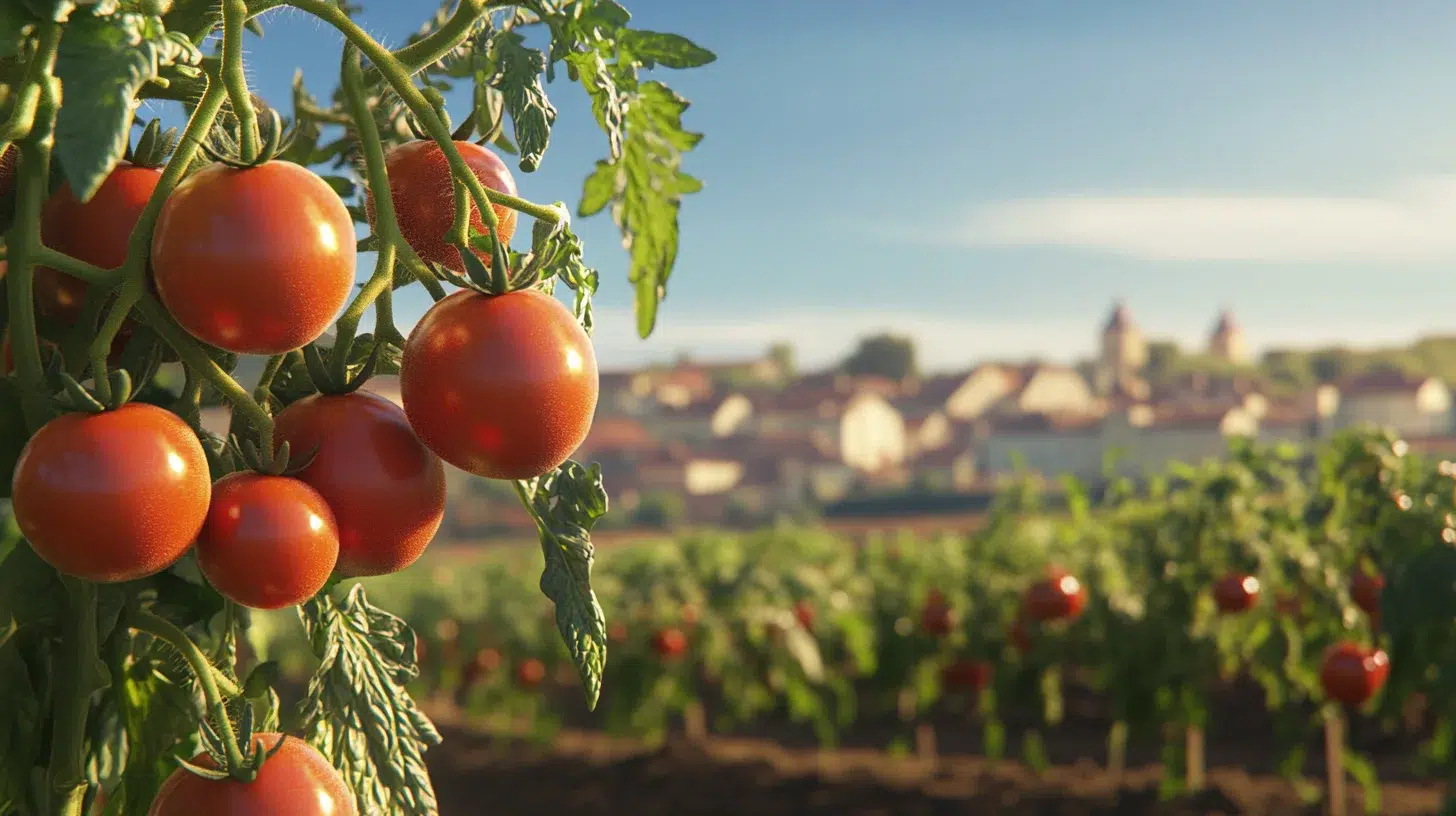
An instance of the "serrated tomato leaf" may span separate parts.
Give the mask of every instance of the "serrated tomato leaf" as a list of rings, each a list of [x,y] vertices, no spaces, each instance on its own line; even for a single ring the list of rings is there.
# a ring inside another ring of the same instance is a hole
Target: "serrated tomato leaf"
[[[412,814],[437,812],[438,807],[422,753],[440,742],[440,736],[406,691],[403,684],[417,675],[414,632],[399,618],[369,604],[363,587],[355,584],[341,602],[322,592],[298,609],[319,664],[299,708],[307,739],[329,759],[356,795],[360,813]]]
[[[590,536],[592,528],[606,513],[608,501],[599,466],[584,467],[573,461],[567,461],[558,469],[533,483],[524,483],[538,527],[545,565],[540,582],[541,591],[555,604],[556,624],[582,681],[588,706],[594,709],[599,698],[607,653],[605,614],[591,586],[591,571],[594,559],[594,549]]]
[[[628,52],[647,69],[658,65],[674,69],[686,69],[706,65],[716,60],[716,55],[707,49],[701,47],[681,35],[643,30],[623,30],[619,37],[619,47]]]
[[[122,157],[127,144],[136,104],[136,92],[147,82],[156,78],[159,67],[177,64],[197,65],[202,55],[186,36],[166,33],[159,18],[132,13],[119,13],[104,17],[78,15],[67,25],[57,56],[55,75],[60,79],[65,102],[59,113],[55,130],[56,154],[66,179],[79,199],[87,202]]]
[[[547,66],[546,55],[540,51],[526,47],[522,36],[513,32],[503,32],[492,39],[496,72],[491,85],[501,93],[506,111],[510,113],[519,153],[519,167],[526,172],[533,172],[538,168],[549,143],[550,131],[558,113],[547,97],[542,82],[542,74]]]

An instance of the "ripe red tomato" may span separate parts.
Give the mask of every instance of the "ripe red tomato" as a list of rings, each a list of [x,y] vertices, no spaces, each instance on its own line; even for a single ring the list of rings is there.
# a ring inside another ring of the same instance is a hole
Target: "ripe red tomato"
[[[961,659],[944,666],[941,673],[942,686],[949,692],[979,692],[990,684],[993,673],[992,665],[984,661]]]
[[[1014,649],[1018,652],[1023,654],[1031,650],[1031,638],[1025,623],[1022,619],[1016,619],[1010,628],[1009,635],[1009,640]]]
[[[952,612],[941,594],[936,590],[927,600],[921,612],[921,628],[925,633],[935,637],[945,637],[953,630],[954,622]]]
[[[687,637],[681,630],[674,628],[666,628],[655,633],[652,642],[653,651],[662,659],[667,660],[680,656],[687,648]]]
[[[546,675],[546,666],[537,658],[528,658],[517,665],[516,672],[517,683],[524,688],[534,688],[540,685]]]
[[[276,416],[275,443],[289,442],[292,453],[302,456],[314,450],[313,458],[295,475],[318,491],[333,511],[339,529],[340,547],[337,571],[345,577],[375,576],[398,572],[416,561],[431,541],[443,521],[446,495],[444,467],[440,459],[417,439],[402,410],[383,396],[363,391],[339,395],[313,395],[291,404]]]
[[[1047,570],[1047,576],[1030,587],[1024,599],[1024,610],[1031,620],[1039,622],[1074,619],[1082,613],[1087,601],[1086,590],[1076,578],[1061,568],[1053,566]]]
[[[1368,615],[1373,617],[1378,616],[1380,609],[1380,603],[1384,585],[1383,576],[1365,571],[1357,568],[1352,577],[1350,587],[1352,598],[1359,607]]]
[[[151,259],[158,293],[179,324],[195,337],[230,352],[273,355],[297,349],[320,336],[344,306],[354,284],[357,255],[353,220],[337,194],[314,173],[289,161],[274,161],[242,170],[213,163],[185,179],[163,205],[154,233]]]
[[[417,140],[400,145],[387,153],[385,161],[392,199],[401,235],[422,259],[462,274],[465,270],[458,248],[444,239],[454,223],[453,182],[448,163],[440,146],[432,140]],[[486,147],[458,140],[455,144],[472,173],[487,188],[513,196],[517,194],[516,183],[507,165]],[[517,225],[517,212],[501,205],[492,205],[498,220],[498,236],[503,243],[509,244]],[[470,203],[470,224],[478,233],[485,234],[486,228],[481,211]],[[375,213],[372,193],[366,193],[366,210],[371,224]],[[478,251],[474,252],[488,267],[491,262],[491,253]]]
[[[492,648],[486,648],[478,651],[474,656],[465,666],[462,673],[462,683],[467,688],[472,687],[482,679],[498,669],[502,661],[499,651]]]
[[[567,308],[558,300],[534,289],[489,297],[472,291],[459,291],[434,304],[412,331],[403,349],[400,385],[405,412],[420,439],[445,461],[467,472],[493,479],[529,479],[552,471],[580,446],[590,429],[598,397],[598,370],[591,342]]]
[[[813,630],[816,617],[816,612],[813,606],[806,601],[800,601],[795,606],[793,612],[796,619],[803,628],[807,630]]]
[[[1220,612],[1230,614],[1246,612],[1254,607],[1260,595],[1260,585],[1257,577],[1238,573],[1231,573],[1218,580],[1213,588],[1215,602]]]
[[[43,426],[27,443],[16,466],[13,481],[13,511],[20,529],[42,559],[66,574],[97,582],[122,582],[149,576],[169,567],[191,547],[203,525],[212,491],[206,456],[196,434],[177,416],[150,404],[132,403],[98,414],[73,413],[62,415]]]
[[[1325,654],[1321,670],[1321,680],[1325,693],[1330,699],[1352,706],[1362,705],[1382,687],[1389,674],[1389,658],[1383,650],[1371,649],[1349,641],[1343,641],[1331,647]]]
[[[255,734],[254,742],[270,749],[283,739],[283,746],[259,768],[257,778],[247,783],[229,779],[218,781],[209,780],[179,767],[163,783],[148,812],[149,816],[195,816],[202,813],[223,816],[359,816],[353,794],[339,774],[323,755],[303,740],[275,733]],[[218,767],[208,754],[201,753],[191,761],[196,766],[212,769]]]
[[[326,583],[339,557],[339,535],[331,509],[317,491],[298,479],[243,471],[227,475],[214,484],[212,503],[197,543],[198,562],[203,574],[218,592],[244,606],[259,609],[276,609],[300,603],[315,595]]]

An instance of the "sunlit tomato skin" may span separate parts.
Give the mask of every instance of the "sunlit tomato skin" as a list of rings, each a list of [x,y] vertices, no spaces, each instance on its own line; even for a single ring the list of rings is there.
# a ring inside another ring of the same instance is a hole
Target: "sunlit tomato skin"
[[[516,682],[523,688],[535,688],[542,683],[546,675],[546,667],[539,659],[529,658],[518,664],[516,670]]]
[[[1343,641],[1331,647],[1324,656],[1320,677],[1326,696],[1332,700],[1351,706],[1359,706],[1371,698],[1385,683],[1390,670],[1389,658],[1383,650],[1371,649],[1349,641]]]
[[[90,200],[84,203],[78,200],[68,183],[63,183],[45,203],[41,221],[43,243],[48,247],[104,269],[118,268],[126,260],[131,233],[161,177],[161,170],[121,162],[107,177]],[[41,313],[69,326],[78,318],[84,301],[87,285],[78,279],[47,267],[36,267],[34,283],[37,305]]]
[[[433,140],[418,140],[401,144],[386,154],[385,161],[391,194],[401,235],[422,259],[462,274],[465,270],[458,248],[445,240],[454,220],[454,197],[452,176],[443,150]],[[507,165],[486,147],[456,140],[455,145],[474,176],[487,188],[513,196],[517,195],[516,183]],[[491,205],[498,219],[498,234],[503,243],[509,244],[517,225],[517,212],[502,205]],[[486,234],[487,230],[481,211],[470,202],[470,223],[477,233]],[[372,224],[375,212],[372,193],[366,193],[366,212]],[[475,250],[477,257],[489,267],[491,253]]]
[[[150,404],[130,403],[110,412],[65,414],[47,423],[27,443],[14,470],[12,506],[18,526],[40,557],[63,573],[95,582],[110,583],[139,579],[159,572],[177,561],[192,545],[203,525],[212,491],[205,453],[195,433],[177,416]]]
[[[1378,616],[1380,609],[1381,597],[1384,586],[1384,579],[1382,575],[1369,573],[1362,569],[1357,569],[1351,578],[1350,589],[1352,599],[1368,616]]]
[[[400,382],[405,414],[421,440],[447,462],[467,472],[493,479],[529,479],[552,471],[579,447],[590,429],[598,398],[598,369],[591,342],[567,308],[557,299],[533,289],[492,297],[463,289],[434,304],[412,331],[403,348]]]
[[[219,593],[244,606],[257,609],[277,609],[301,603],[316,594],[330,577],[339,556],[338,530],[331,509],[319,493],[299,479],[242,471],[225,476],[214,485],[211,506],[197,544],[198,563],[205,577]]]
[[[1034,583],[1028,590],[1024,600],[1024,612],[1032,621],[1043,622],[1073,619],[1081,615],[1087,601],[1086,590],[1075,577],[1059,567],[1050,567],[1045,578]]]
[[[672,627],[655,632],[652,642],[652,649],[661,659],[668,660],[680,656],[687,648],[687,636],[680,630]]]
[[[357,256],[354,224],[343,202],[324,181],[305,168],[287,161],[270,161],[253,168],[235,169],[223,164],[211,164],[184,180],[163,205],[154,232],[151,258],[158,294],[180,325],[197,338],[230,352],[275,355],[296,349],[319,337],[340,312],[354,285]]]
[[[1213,592],[1215,603],[1220,612],[1226,614],[1236,614],[1246,612],[1256,606],[1260,593],[1260,585],[1257,577],[1239,573],[1231,573],[1218,580],[1214,585]]]
[[[444,466],[440,459],[419,441],[400,407],[381,396],[363,390],[341,395],[313,395],[290,404],[275,419],[275,444],[289,443],[292,456],[314,455],[295,476],[319,491],[332,510],[339,529],[340,549],[337,571],[345,577],[375,576],[398,572],[416,561],[436,534],[444,517],[446,494]]]
[[[262,764],[255,779],[246,783],[228,779],[217,781],[208,780],[183,768],[178,768],[164,781],[148,812],[149,816],[331,816],[359,816],[354,796],[340,775],[320,752],[298,738],[274,733],[255,734],[254,743],[271,750],[283,738],[283,746]],[[203,753],[191,760],[196,766],[211,769],[218,767],[211,757]]]
[[[954,693],[971,692],[979,692],[990,684],[993,673],[992,665],[984,661],[962,659],[942,667],[941,677],[942,685],[946,690]]]

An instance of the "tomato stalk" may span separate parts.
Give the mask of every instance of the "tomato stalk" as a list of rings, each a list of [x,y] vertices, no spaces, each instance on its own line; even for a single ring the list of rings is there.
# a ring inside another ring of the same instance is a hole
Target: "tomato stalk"
[[[246,0],[222,0],[223,21],[222,62],[221,75],[235,115],[238,119],[240,135],[239,142],[241,157],[244,162],[250,162],[258,155],[259,137],[256,114],[247,87],[242,55],[244,26],[248,15]]]
[[[478,20],[490,7],[510,5],[502,0],[461,0],[453,14],[436,31],[414,43],[401,48],[393,54],[402,67],[412,75],[417,73],[425,67],[440,60],[469,36]],[[372,68],[364,73],[364,80],[370,83],[379,77],[378,69]]]
[[[36,98],[24,138],[18,141],[21,159],[17,174],[17,192],[14,221],[6,241],[8,262],[7,282],[9,330],[16,372],[25,395],[23,409],[27,422],[33,430],[43,423],[46,414],[44,378],[34,312],[34,269],[41,246],[40,218],[47,187],[54,136],[54,124],[59,104],[58,82],[52,75],[62,27],[51,22],[40,26],[38,49],[27,69],[22,95],[33,91]]]
[[[9,115],[0,130],[0,140],[19,142],[29,138],[37,122],[43,123],[44,133],[42,138],[50,138],[57,99],[51,74],[53,70],[62,30],[60,25],[52,22],[41,23],[38,33],[36,53],[33,57]]]
[[[198,681],[213,719],[215,728],[222,740],[228,769],[235,770],[243,767],[243,755],[226,709],[226,704],[219,687],[219,680],[227,680],[230,694],[236,695],[239,691],[235,685],[211,664],[201,650],[184,631],[168,620],[152,613],[143,611],[136,613],[128,622],[130,627],[163,640],[177,649],[188,663]]]
[[[96,585],[88,581],[62,576],[68,599],[63,642],[67,647],[61,652],[56,680],[57,689],[48,775],[55,806],[51,809],[62,816],[81,816],[87,789],[85,773],[86,728],[92,694],[104,685],[98,657],[98,638],[97,625],[98,597]]]

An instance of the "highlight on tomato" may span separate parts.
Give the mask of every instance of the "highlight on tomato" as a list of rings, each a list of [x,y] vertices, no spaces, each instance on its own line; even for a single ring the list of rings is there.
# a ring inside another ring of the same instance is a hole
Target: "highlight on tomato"
[[[1325,694],[1330,699],[1352,707],[1362,705],[1382,688],[1389,675],[1390,665],[1388,655],[1382,649],[1366,647],[1351,641],[1342,641],[1331,647],[1324,656],[1321,668],[1320,677]]]
[[[1087,602],[1087,592],[1078,579],[1061,567],[1053,566],[1048,568],[1046,577],[1032,584],[1027,591],[1023,601],[1023,610],[1030,620],[1037,622],[1047,622],[1073,619],[1080,616]]]
[[[1256,606],[1260,593],[1260,583],[1255,576],[1239,573],[1231,573],[1216,581],[1213,588],[1215,604],[1220,612],[1226,614],[1236,614],[1246,612]]]
[[[65,574],[95,582],[112,583],[141,579],[166,569],[187,553],[204,525],[212,490],[206,455],[196,434],[176,415],[150,404],[128,403],[111,410],[62,414],[46,424],[27,442],[16,465],[12,485],[13,512],[19,528],[41,558]]]
[[[221,478],[214,486],[211,506],[196,546],[199,565],[204,576],[219,593],[244,606],[257,609],[277,609],[301,603],[319,593],[333,571],[339,556],[339,533],[331,509],[319,493],[303,481],[286,476],[240,471]]]
[[[549,473],[564,462],[585,440],[595,413],[599,388],[597,362],[591,342],[570,311],[559,300],[538,290],[526,289],[495,296],[462,289],[434,304],[411,332],[403,348],[400,384],[405,413],[420,440],[445,461],[467,472],[492,479],[529,479]]]
[[[339,530],[338,573],[345,577],[377,576],[397,572],[414,563],[423,553],[443,522],[446,494],[444,466],[440,459],[418,439],[401,409],[387,398],[365,391],[333,395],[316,394],[290,404],[275,418],[275,446],[289,443],[291,451],[314,452],[305,465],[293,475],[317,490],[332,510]]]
[[[247,782],[228,778],[211,780],[180,766],[165,780],[152,802],[147,816],[198,816],[202,814],[293,816],[359,816],[355,798],[341,776],[320,752],[301,739],[276,733],[255,734],[253,743],[267,750],[278,749],[257,768],[257,777]],[[217,763],[205,752],[193,757],[192,764],[207,770],[217,769]]]
[[[445,239],[453,224],[453,183],[448,162],[441,147],[432,140],[415,140],[395,147],[384,156],[391,197],[401,235],[422,260],[439,265],[458,274],[465,274],[465,268],[458,247]],[[489,149],[471,142],[455,141],[455,146],[471,172],[486,188],[513,196],[517,194],[516,182],[507,165]],[[517,227],[517,212],[502,205],[491,205],[498,219],[497,234],[501,244],[508,245]],[[470,201],[470,224],[478,234],[488,234],[482,212]],[[366,193],[366,212],[372,224],[375,216],[373,193]],[[488,268],[492,260],[490,251],[472,250]]]
[[[346,303],[355,281],[357,254],[353,221],[343,202],[328,184],[304,167],[287,161],[267,160],[254,166],[238,167],[218,161],[185,178],[163,205],[154,230],[151,260],[158,295],[180,325],[194,337],[222,349],[241,354],[273,355],[297,349],[321,336]]]

